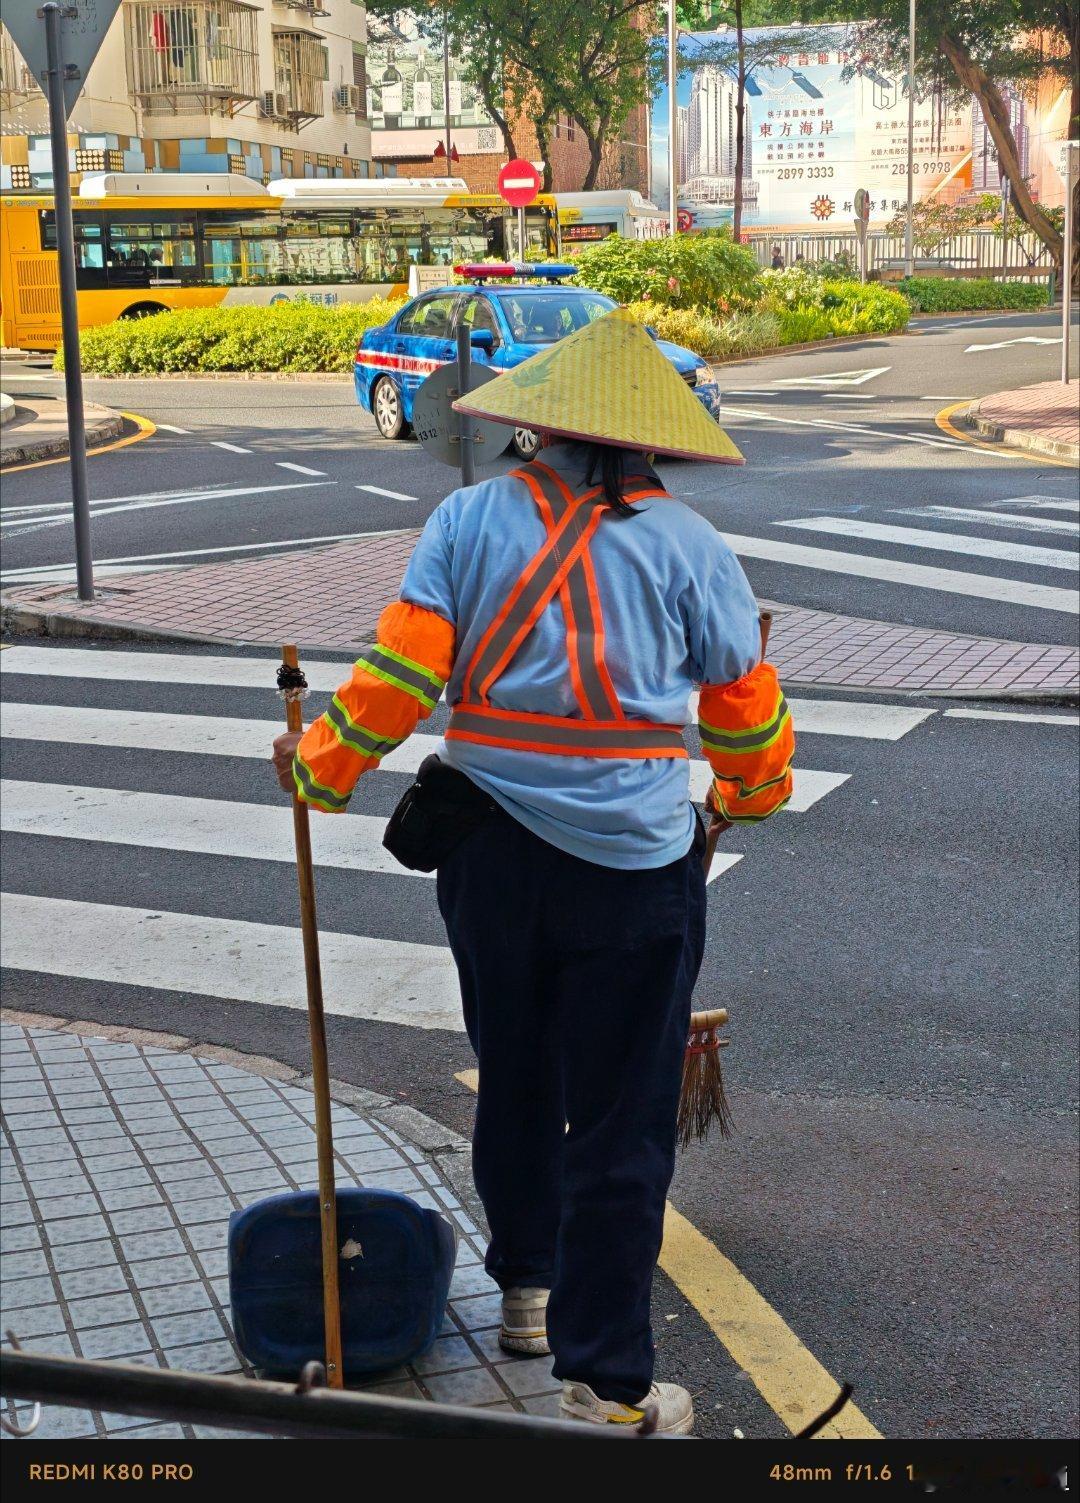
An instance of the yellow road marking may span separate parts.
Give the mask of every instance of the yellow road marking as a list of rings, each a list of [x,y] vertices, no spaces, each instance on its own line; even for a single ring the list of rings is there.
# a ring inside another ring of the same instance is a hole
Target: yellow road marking
[[[968,398],[947,406],[935,413],[935,422],[939,429],[952,438],[957,439],[965,444],[1000,454],[1003,447],[1000,443],[993,443],[973,438],[954,426],[950,420],[952,415],[960,409],[969,407],[974,398]],[[1009,447],[1006,452],[1011,455],[1021,455],[1025,460],[1048,465],[1073,468],[1072,462]]]
[[[748,1373],[766,1403],[794,1434],[834,1401],[840,1386],[737,1267],[668,1202],[659,1266],[694,1307],[742,1370]],[[862,1412],[851,1402],[816,1437],[826,1439],[881,1439],[881,1434]],[[454,1076],[475,1092],[478,1085],[479,1071],[471,1068]]]
[[[134,413],[120,412],[121,417],[135,424],[139,431],[106,444],[87,449],[87,458],[134,444],[154,435],[157,430],[156,425],[148,419]],[[34,468],[68,462],[68,455],[63,455],[53,458],[5,468],[2,472],[4,476],[25,471]]]

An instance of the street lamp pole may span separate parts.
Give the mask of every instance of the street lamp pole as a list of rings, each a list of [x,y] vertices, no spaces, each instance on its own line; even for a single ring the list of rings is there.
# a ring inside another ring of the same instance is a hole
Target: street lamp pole
[[[452,175],[451,156],[452,146],[450,100],[450,63],[449,40],[449,21],[448,8],[443,6],[443,83],[446,171],[448,175]]]
[[[677,132],[678,128],[677,83],[677,41],[676,0],[669,0],[668,15],[668,82],[669,105],[668,138],[669,212],[669,235],[673,237],[678,234],[678,155]]]
[[[907,176],[905,231],[905,275],[911,278],[914,274],[913,227],[913,183],[914,169],[913,152],[915,105],[915,34],[916,0],[909,0],[908,73]]]

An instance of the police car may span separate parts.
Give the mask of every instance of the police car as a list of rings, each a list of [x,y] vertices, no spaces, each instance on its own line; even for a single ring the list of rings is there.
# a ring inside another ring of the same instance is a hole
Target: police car
[[[471,331],[472,360],[498,371],[513,368],[552,343],[619,305],[596,291],[561,284],[577,270],[571,265],[478,263],[453,268],[467,283],[431,290],[409,300],[387,324],[364,332],[355,356],[354,379],[358,403],[372,413],[381,436],[390,440],[408,436],[416,392],[429,374],[456,358],[457,331],[464,323]],[[657,344],[714,419],[719,420],[721,395],[710,365],[691,351],[658,338]],[[512,448],[521,459],[532,459],[539,449],[539,437],[528,429],[515,429]]]

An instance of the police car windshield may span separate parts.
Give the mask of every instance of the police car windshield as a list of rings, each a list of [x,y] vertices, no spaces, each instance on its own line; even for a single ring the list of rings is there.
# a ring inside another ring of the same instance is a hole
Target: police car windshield
[[[547,344],[557,340],[612,310],[618,304],[600,294],[567,289],[546,291],[527,289],[515,289],[500,294],[500,303],[510,327],[515,342],[529,344]]]

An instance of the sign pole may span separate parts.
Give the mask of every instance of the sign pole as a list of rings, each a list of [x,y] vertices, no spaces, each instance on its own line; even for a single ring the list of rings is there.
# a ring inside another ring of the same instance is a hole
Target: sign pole
[[[65,74],[61,38],[62,6],[52,0],[41,9],[46,31],[48,98],[63,347],[76,560],[77,592],[80,600],[95,599],[87,480],[84,411],[78,326],[72,210],[64,93]]]
[[[678,31],[676,13],[676,0],[669,0],[668,11],[668,116],[669,138],[668,143],[669,203],[669,236],[673,238],[678,235],[678,147],[677,142],[678,120],[677,89],[677,57]]]
[[[517,212],[517,225],[518,231],[519,253],[520,260],[524,263],[526,259],[526,223],[525,210],[523,206],[519,206]]]
[[[914,141],[915,97],[915,55],[916,0],[909,1],[908,74],[907,174],[906,181],[905,252],[905,276],[911,278],[914,274],[913,221],[914,177],[913,145]]]
[[[472,486],[475,482],[474,432],[472,419],[463,414],[458,414],[459,423],[461,476],[463,486]],[[471,384],[471,329],[462,323],[457,330],[458,395],[463,397],[469,392]]]
[[[1073,199],[1077,169],[1077,160],[1080,150],[1076,143],[1070,141],[1065,150],[1065,211],[1063,241],[1062,282],[1062,337],[1061,382],[1067,385],[1069,381],[1072,287],[1072,273],[1073,243],[1076,231],[1073,209]]]

